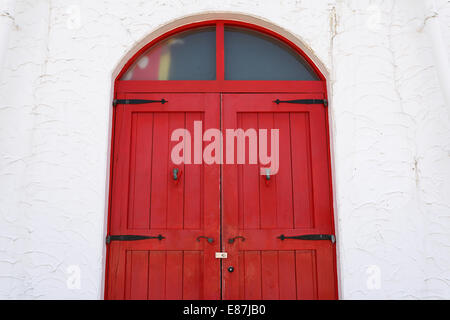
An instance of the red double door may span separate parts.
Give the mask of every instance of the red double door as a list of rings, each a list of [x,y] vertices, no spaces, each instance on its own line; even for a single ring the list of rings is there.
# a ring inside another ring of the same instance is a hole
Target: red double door
[[[337,299],[334,231],[331,194],[330,168],[328,152],[326,110],[323,105],[314,104],[274,103],[276,99],[285,100],[318,98],[304,94],[172,94],[163,93],[126,95],[118,98],[127,99],[166,100],[166,103],[120,104],[116,105],[112,164],[113,168],[108,237],[108,251],[105,298],[110,299]],[[269,154],[272,147],[270,140],[271,129],[279,129],[279,170],[275,175],[260,175],[261,164],[249,164],[249,141],[245,146],[245,164],[227,163],[225,141],[219,144],[224,164],[199,162],[198,149],[207,150],[213,141],[202,141],[201,135],[212,128],[221,130],[225,139],[226,129],[267,129]],[[191,163],[173,164],[171,153],[178,141],[170,141],[173,131],[181,128],[189,131],[183,136],[191,141]],[[194,129],[194,121],[201,121],[202,126],[199,139],[199,129]]]

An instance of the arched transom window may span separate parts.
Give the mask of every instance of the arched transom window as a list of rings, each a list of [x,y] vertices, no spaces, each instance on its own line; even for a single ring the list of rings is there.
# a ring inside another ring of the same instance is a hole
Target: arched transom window
[[[165,37],[141,51],[132,61],[118,79],[123,81],[136,80],[235,80],[298,81],[314,81],[321,80],[314,68],[298,50],[273,35],[240,25],[223,23],[211,25],[205,25],[177,32]]]

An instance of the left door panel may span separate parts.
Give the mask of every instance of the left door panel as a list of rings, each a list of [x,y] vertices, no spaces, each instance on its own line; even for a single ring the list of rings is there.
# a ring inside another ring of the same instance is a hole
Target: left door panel
[[[111,241],[108,245],[108,251],[105,299],[220,299],[220,263],[213,255],[220,250],[220,214],[219,210],[220,194],[220,169],[218,164],[209,165],[199,164],[174,164],[171,155],[173,147],[182,140],[171,141],[172,132],[177,129],[186,129],[183,139],[191,141],[184,146],[191,149],[192,161],[194,163],[194,148],[203,149],[202,135],[208,128],[220,128],[220,94],[146,94],[127,94],[117,98],[124,99],[164,100],[169,102],[162,103],[158,102],[139,104],[117,104],[115,112],[112,183],[108,235],[134,235],[155,237],[161,234],[162,238],[127,241]],[[198,120],[201,124],[201,130],[194,138],[194,124]]]

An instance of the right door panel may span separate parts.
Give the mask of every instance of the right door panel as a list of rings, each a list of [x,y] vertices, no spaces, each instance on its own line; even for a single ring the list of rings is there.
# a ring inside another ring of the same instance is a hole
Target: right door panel
[[[223,244],[229,258],[223,261],[223,298],[228,299],[337,299],[335,252],[334,240],[306,240],[283,238],[292,236],[325,234],[334,236],[329,157],[328,150],[326,108],[320,104],[274,103],[274,100],[324,99],[316,95],[298,94],[224,94],[222,98],[222,127],[225,135],[224,152],[222,207],[223,205]],[[277,143],[279,150],[279,168],[276,174],[262,175],[260,169],[270,165],[261,165],[261,143],[267,141],[268,155],[274,152]],[[239,147],[238,138],[234,138],[234,164],[229,162],[227,155],[230,151],[227,130],[234,130],[243,129],[245,144]],[[248,138],[261,129],[267,129],[267,138],[258,134],[257,153],[258,163],[254,165],[254,157],[248,153],[256,148]],[[245,162],[237,165],[239,152],[245,150]],[[271,141],[272,129],[278,129],[280,139]],[[230,273],[229,267],[235,268]]]

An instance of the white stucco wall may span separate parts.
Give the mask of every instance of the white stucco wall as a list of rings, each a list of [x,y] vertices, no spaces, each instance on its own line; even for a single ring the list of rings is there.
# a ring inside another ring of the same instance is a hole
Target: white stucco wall
[[[337,230],[340,297],[346,299],[370,298],[407,299],[450,298],[450,106],[447,100],[449,89],[443,68],[450,59],[450,3],[446,0],[433,0],[433,10],[429,9],[430,1],[412,0],[267,0],[227,0],[217,1],[195,0],[114,1],[62,0],[18,0],[0,78],[0,299],[97,299],[103,297],[104,247],[112,89],[112,80],[129,55],[155,35],[180,22],[173,21],[192,15],[235,17],[246,15],[288,36],[297,38],[328,75],[336,220]],[[80,289],[69,279],[78,266],[81,273]]]

